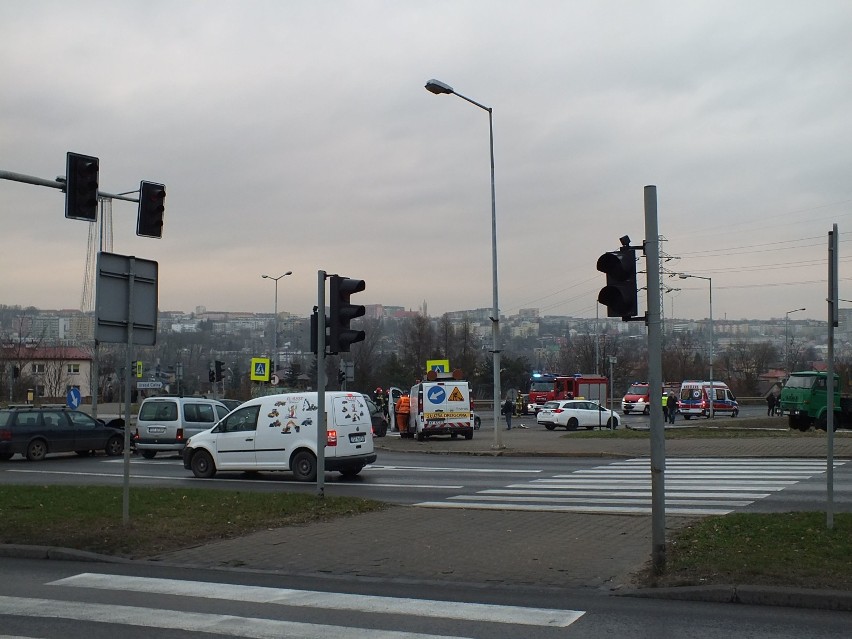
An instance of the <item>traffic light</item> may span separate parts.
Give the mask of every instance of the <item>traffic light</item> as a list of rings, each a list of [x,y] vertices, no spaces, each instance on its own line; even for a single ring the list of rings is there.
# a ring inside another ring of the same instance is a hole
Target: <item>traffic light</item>
[[[350,303],[351,295],[365,290],[365,282],[336,275],[332,275],[330,285],[330,305],[328,352],[334,354],[342,352],[349,352],[351,344],[365,340],[365,331],[350,330],[350,321],[364,315],[366,308],[362,305],[354,305]]]
[[[215,381],[215,374],[214,370],[210,369],[208,372],[208,379],[210,383],[216,382]]]
[[[346,373],[342,370],[338,372],[338,384],[342,386],[346,380]]]
[[[74,219],[92,222],[97,221],[99,158],[68,152],[66,157],[65,218]]]
[[[215,363],[215,381],[222,381],[224,378],[223,372],[224,362],[216,360]]]
[[[606,274],[606,286],[599,291],[598,302],[607,306],[607,317],[620,317],[626,321],[638,315],[636,264],[635,249],[628,246],[624,246],[617,251],[607,252],[600,256],[597,262],[597,270]]]
[[[164,185],[145,181],[141,181],[140,186],[140,192],[137,219],[137,226],[136,235],[161,239],[164,214],[164,204],[166,193]]]
[[[143,363],[140,359],[140,361],[135,361],[134,364],[134,371],[136,378],[142,378],[143,376]]]

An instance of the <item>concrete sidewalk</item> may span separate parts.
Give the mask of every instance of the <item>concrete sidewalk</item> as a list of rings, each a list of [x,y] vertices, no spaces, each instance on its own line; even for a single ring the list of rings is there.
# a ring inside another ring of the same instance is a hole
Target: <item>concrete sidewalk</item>
[[[478,510],[436,509],[396,505],[386,510],[335,521],[259,532],[249,536],[160,555],[153,560],[207,568],[237,568],[298,574],[414,581],[470,583],[510,587],[537,586],[574,589],[581,588],[682,598],[792,605],[810,601],[812,606],[852,610],[852,593],[812,593],[795,589],[714,587],[682,589],[646,589],[636,593],[633,577],[649,563],[651,554],[651,517],[641,516]],[[382,450],[428,452],[439,454],[520,455],[572,455],[614,457],[648,456],[648,439],[583,439],[537,427],[501,432],[503,449],[493,450],[493,431],[478,431],[473,440],[438,438],[422,442],[393,435],[376,440],[380,461]],[[667,441],[667,456],[788,457],[825,457],[825,438],[751,438]],[[837,458],[852,458],[852,436],[839,435],[834,446]],[[667,533],[687,523],[690,519],[667,517]]]

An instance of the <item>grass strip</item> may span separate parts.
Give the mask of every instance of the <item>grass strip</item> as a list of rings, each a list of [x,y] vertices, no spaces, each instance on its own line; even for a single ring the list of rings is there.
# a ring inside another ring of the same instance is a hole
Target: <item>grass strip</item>
[[[700,519],[687,525],[673,533],[667,546],[667,558],[665,572],[659,576],[645,575],[654,586],[669,586],[725,584],[766,585],[847,590],[852,589],[852,513],[838,513],[834,515],[834,527],[829,530],[826,524],[826,514],[822,512],[791,512],[787,513],[737,513]]]
[[[0,542],[64,547],[130,558],[146,557],[223,539],[235,538],[255,531],[326,520],[383,509],[385,504],[365,499],[286,493],[266,493],[194,489],[132,488],[130,495],[130,522],[123,524],[123,490],[118,487],[64,486],[5,486],[0,493]]]

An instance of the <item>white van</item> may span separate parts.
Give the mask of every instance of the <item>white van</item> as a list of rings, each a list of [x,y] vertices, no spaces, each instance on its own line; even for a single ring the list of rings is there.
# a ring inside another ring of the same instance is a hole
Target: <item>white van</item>
[[[473,438],[475,420],[471,408],[470,388],[467,381],[449,379],[442,381],[426,381],[412,387],[410,393],[409,436],[416,436],[420,442],[433,435],[449,434],[453,439],[462,434],[468,441]]]
[[[147,459],[152,459],[160,452],[180,453],[184,448],[186,441],[195,434],[211,428],[230,411],[227,406],[218,400],[199,397],[175,397],[163,396],[146,398],[140,406],[132,442],[136,450]]]
[[[711,382],[703,380],[684,380],[681,385],[678,405],[678,410],[687,420],[694,416],[710,417],[711,412],[710,397],[713,396],[712,414],[726,414],[736,418],[738,414],[738,402],[727,385],[722,381],[713,380],[711,393]]]
[[[271,395],[250,400],[229,414],[211,429],[193,436],[187,443],[183,453],[184,467],[200,478],[211,478],[219,471],[291,471],[299,481],[315,481],[317,476],[317,392]],[[342,391],[326,392],[327,438],[324,454],[326,471],[337,471],[347,477],[356,476],[366,465],[375,462],[370,412],[362,394]]]

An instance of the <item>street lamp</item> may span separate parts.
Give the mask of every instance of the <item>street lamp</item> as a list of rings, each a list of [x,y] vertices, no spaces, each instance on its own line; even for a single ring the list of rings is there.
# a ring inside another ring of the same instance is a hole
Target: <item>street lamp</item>
[[[712,304],[712,277],[707,277],[682,273],[678,275],[682,279],[694,278],[706,280],[709,284],[709,317],[710,339],[710,360],[709,364],[710,400],[710,418],[714,417],[715,390],[713,384],[714,338]]]
[[[483,105],[455,91],[451,86],[431,78],[424,87],[433,94],[453,94],[487,112],[489,120],[491,189],[491,224],[492,246],[492,272],[493,304],[491,320],[492,324],[493,383],[494,448],[501,448],[499,432],[500,426],[500,363],[499,330],[498,281],[497,257],[496,222],[496,206],[494,164],[494,145],[492,108]]]
[[[265,274],[261,277],[265,279],[272,279],[275,283],[274,321],[273,352],[273,366],[272,371],[273,375],[277,371],[278,363],[277,341],[278,329],[278,281],[283,278],[292,274],[291,270],[277,277],[273,277]]]
[[[793,310],[787,311],[785,314],[785,373],[788,374],[790,373],[789,347],[789,315],[792,313],[806,310],[806,308],[799,308]]]

